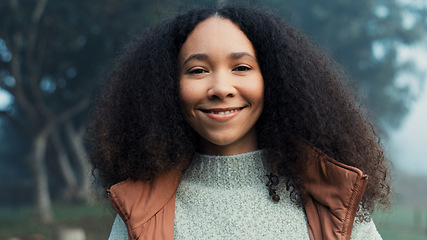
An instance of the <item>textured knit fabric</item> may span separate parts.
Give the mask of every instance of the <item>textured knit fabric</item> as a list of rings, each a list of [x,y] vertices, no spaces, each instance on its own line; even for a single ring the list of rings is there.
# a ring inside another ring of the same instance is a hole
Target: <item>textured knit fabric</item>
[[[109,238],[109,240],[127,240],[129,239],[128,236],[127,228],[126,228],[125,224],[119,215],[117,215],[113,224],[111,232]]]
[[[264,151],[256,151],[232,156],[211,156],[199,154],[195,155],[191,164],[186,170],[177,191],[175,202],[175,225],[174,229],[175,239],[269,239],[273,238],[280,239],[309,239],[306,218],[303,210],[290,201],[289,195],[284,186],[285,181],[281,177],[277,192],[282,199],[277,203],[273,202],[269,196],[266,184],[269,180],[266,176],[268,167],[265,162]],[[381,239],[372,221],[368,223],[355,223],[351,239]],[[111,234],[109,239],[128,239],[126,227],[121,219],[117,217],[114,223]]]
[[[309,235],[306,226],[306,219],[303,211],[295,206],[287,197],[288,193],[280,192],[282,200],[276,203],[269,197],[266,185],[268,181],[266,168],[263,161],[264,155],[261,150],[249,153],[230,156],[212,156],[196,154],[189,168],[185,171],[177,191],[175,217],[175,240],[192,238],[197,239],[271,239],[283,237],[289,239],[308,239]]]

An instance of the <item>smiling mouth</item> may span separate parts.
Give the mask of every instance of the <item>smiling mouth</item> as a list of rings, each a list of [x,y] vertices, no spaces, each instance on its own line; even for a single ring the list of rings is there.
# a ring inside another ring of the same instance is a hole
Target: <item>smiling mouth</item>
[[[239,107],[241,108],[236,108],[220,109],[200,109],[202,112],[210,114],[224,115],[240,111],[246,107]]]

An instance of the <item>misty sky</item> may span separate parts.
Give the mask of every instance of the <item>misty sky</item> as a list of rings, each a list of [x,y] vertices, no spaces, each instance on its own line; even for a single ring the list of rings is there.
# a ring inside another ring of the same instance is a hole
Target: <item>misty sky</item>
[[[424,88],[423,95],[413,107],[410,114],[406,118],[402,126],[403,127],[391,135],[390,150],[390,154],[396,168],[400,168],[403,170],[418,174],[427,175],[427,97],[427,93],[426,88]]]
[[[396,168],[400,168],[406,171],[427,176],[427,89],[427,35],[424,41],[415,46],[402,47],[399,55],[400,61],[412,60],[418,70],[418,73],[403,73],[397,81],[403,84],[410,84],[418,98],[413,104],[409,114],[405,118],[401,128],[391,132],[391,138],[388,147],[389,154],[394,163]],[[424,80],[421,85],[415,78],[422,76],[423,75]]]

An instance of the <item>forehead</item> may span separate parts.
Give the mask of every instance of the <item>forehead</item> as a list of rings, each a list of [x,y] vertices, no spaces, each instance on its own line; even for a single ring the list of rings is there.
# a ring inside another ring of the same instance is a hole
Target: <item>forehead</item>
[[[221,51],[234,52],[247,52],[253,55],[255,55],[253,47],[251,42],[235,23],[230,20],[215,16],[207,19],[198,24],[195,28],[189,35],[187,39],[184,43],[180,51],[180,61],[187,56],[197,53],[204,53]]]

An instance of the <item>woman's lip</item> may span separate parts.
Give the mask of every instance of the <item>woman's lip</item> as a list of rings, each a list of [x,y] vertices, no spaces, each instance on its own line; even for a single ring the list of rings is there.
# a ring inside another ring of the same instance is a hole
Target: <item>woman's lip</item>
[[[241,112],[241,110],[245,108],[246,107],[240,107],[238,108],[219,108],[205,109],[201,109],[199,110],[205,114],[205,115],[214,120],[222,122],[227,121],[233,118]]]

